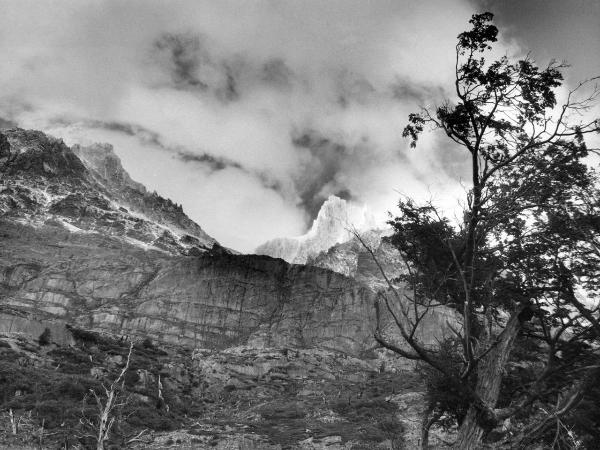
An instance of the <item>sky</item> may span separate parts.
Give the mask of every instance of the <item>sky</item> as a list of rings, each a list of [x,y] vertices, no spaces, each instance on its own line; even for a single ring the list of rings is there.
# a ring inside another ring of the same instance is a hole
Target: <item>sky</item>
[[[401,136],[409,112],[444,98],[452,89],[455,37],[466,28],[473,12],[493,11],[502,34],[495,48],[496,55],[522,56],[528,52],[542,66],[551,58],[568,61],[572,66],[566,77],[568,85],[600,73],[600,2],[593,0],[502,0],[449,0],[428,1],[406,0],[211,0],[80,0],[43,2],[27,0],[0,0],[0,119],[22,127],[40,129],[65,140],[66,144],[110,142],[133,178],[183,206],[185,212],[224,245],[247,253],[270,238],[304,234],[328,195],[336,195],[358,205],[366,205],[382,223],[402,194],[453,206],[464,194],[467,176],[464,154],[435,132],[426,134],[415,151]]]

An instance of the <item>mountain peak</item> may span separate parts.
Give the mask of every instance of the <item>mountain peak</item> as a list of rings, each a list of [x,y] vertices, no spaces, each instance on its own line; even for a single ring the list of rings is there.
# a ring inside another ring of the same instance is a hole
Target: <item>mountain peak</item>
[[[354,230],[360,231],[372,228],[376,225],[374,217],[369,211],[366,206],[360,207],[354,205],[349,202],[334,195],[330,195],[321,207],[317,216],[307,234],[309,236],[320,236],[333,234],[342,239],[347,240],[346,236]],[[338,240],[336,243],[343,242]]]
[[[308,232],[301,236],[289,238],[278,238],[268,241],[257,248],[256,253],[284,259],[289,262],[299,264],[304,264],[311,258],[339,243],[347,242],[354,236],[353,232],[362,232],[376,227],[376,222],[374,217],[366,207],[357,206],[332,194],[322,205],[317,216]]]
[[[80,159],[66,146],[62,140],[51,137],[39,131],[14,128],[3,132],[0,141],[0,170],[6,174],[18,176],[67,177],[81,178],[86,170]]]
[[[37,227],[44,226],[60,226],[72,232],[101,233],[117,237],[131,244],[177,254],[209,250],[217,243],[183,212],[182,206],[153,192],[149,194],[144,186],[134,181],[125,170],[110,144],[96,144],[84,147],[77,145],[70,148],[61,140],[37,131],[14,128],[0,133],[0,215],[6,215],[23,223]]]

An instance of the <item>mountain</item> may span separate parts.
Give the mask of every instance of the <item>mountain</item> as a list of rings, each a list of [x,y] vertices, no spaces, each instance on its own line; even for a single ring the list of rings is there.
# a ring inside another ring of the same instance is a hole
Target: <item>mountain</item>
[[[169,344],[223,348],[227,346],[261,342],[265,345],[321,345],[358,354],[372,344],[373,320],[373,292],[351,279],[316,267],[292,266],[265,256],[233,255],[225,250],[184,214],[181,207],[155,193],[150,194],[126,173],[109,145],[69,148],[60,141],[38,132],[15,129],[2,134],[0,202],[2,238],[0,245],[0,283],[3,302],[1,308],[35,315],[39,321],[60,321],[94,331],[154,339]]]
[[[396,278],[401,272],[403,265],[399,253],[386,239],[393,233],[390,227],[378,228],[373,217],[366,208],[359,208],[335,196],[331,196],[323,204],[309,231],[303,236],[292,238],[277,238],[263,244],[256,249],[256,253],[283,259],[293,264],[304,264],[327,269],[345,275],[371,287],[375,290],[387,288],[387,284],[371,254],[364,245],[369,247],[390,279]]]
[[[351,216],[344,201],[332,197],[315,222],[306,257],[316,265],[297,265],[263,255],[238,255],[223,248],[186,215],[180,206],[132,181],[109,144],[69,148],[61,141],[37,131],[12,129],[0,132],[0,374],[1,410],[20,416],[23,433],[0,435],[0,446],[27,449],[31,439],[42,442],[36,431],[45,426],[50,447],[90,444],[82,415],[90,414],[89,394],[111,384],[128,361],[128,341],[133,344],[131,365],[122,386],[125,404],[109,441],[116,448],[245,448],[249,449],[314,448],[389,448],[394,439],[405,440],[409,448],[419,434],[414,425],[423,409],[423,393],[410,362],[398,359],[374,345],[376,291],[386,288],[367,281],[373,269],[363,257],[349,255],[357,249],[339,224]],[[446,334],[446,321],[453,321],[453,311],[440,308],[425,318],[417,337],[430,346]],[[395,332],[392,319],[384,314],[382,327],[392,337]],[[347,260],[345,275],[323,267],[338,269],[340,260]],[[381,236],[375,233],[372,240],[383,249]],[[1,412],[0,419],[10,423],[10,418]]]
[[[206,251],[219,243],[206,234],[197,224],[187,217],[180,206],[154,193],[148,193],[142,185],[133,181],[125,171],[110,145],[99,145],[69,148],[61,141],[48,136],[38,131],[11,129],[0,134],[0,172],[2,176],[0,187],[0,214],[31,226],[56,225],[75,232],[96,233],[113,236],[121,241],[146,248],[156,248],[172,254],[183,254]]]
[[[256,249],[255,253],[283,259],[288,262],[298,264],[304,264],[311,258],[339,243],[346,242],[354,237],[353,231],[361,232],[375,227],[375,220],[366,208],[360,208],[352,205],[347,201],[331,195],[323,204],[309,231],[305,235],[291,238],[276,238],[261,245]]]

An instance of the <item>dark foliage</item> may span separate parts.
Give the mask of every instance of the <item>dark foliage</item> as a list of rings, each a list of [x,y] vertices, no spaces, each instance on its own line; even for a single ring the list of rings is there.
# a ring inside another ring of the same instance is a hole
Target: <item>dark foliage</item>
[[[41,346],[45,346],[50,344],[51,342],[51,332],[49,328],[45,328],[45,329],[39,337],[38,342]]]
[[[450,378],[426,364],[419,363],[417,369],[424,379],[426,390],[426,402],[432,409],[432,413],[440,417],[437,423],[450,430],[452,426],[462,423],[470,403],[470,392],[466,389],[464,383],[458,382],[462,363],[460,352],[460,344],[451,338],[441,342],[439,353],[439,359],[454,376]],[[473,385],[475,375],[468,381]]]

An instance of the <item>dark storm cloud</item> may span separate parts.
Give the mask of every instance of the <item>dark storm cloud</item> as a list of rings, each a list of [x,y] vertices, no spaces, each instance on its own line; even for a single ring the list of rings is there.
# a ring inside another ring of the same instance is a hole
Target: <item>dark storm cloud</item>
[[[135,124],[112,121],[105,121],[76,118],[65,116],[53,118],[48,122],[54,126],[69,126],[75,123],[86,128],[99,129],[120,133],[137,138],[141,143],[158,147],[168,150],[168,146],[164,144],[163,140],[159,133],[153,131],[141,126]]]
[[[212,172],[214,172],[230,168],[238,169],[244,172],[251,174],[252,172],[247,170],[240,164],[234,161],[197,150],[193,150],[185,149],[179,146],[168,145],[159,133],[134,124],[115,122],[106,122],[91,120],[87,120],[78,122],[90,128],[107,130],[119,133],[136,138],[144,145],[150,145],[173,154],[179,159],[187,163],[197,163]],[[69,124],[74,121],[65,118],[54,120],[54,124]],[[264,179],[265,186],[273,189],[273,184]],[[260,174],[254,174],[257,178],[261,179]],[[0,117],[0,128],[2,125],[3,121]]]
[[[448,94],[443,87],[434,85],[429,85],[418,83],[407,79],[397,78],[390,84],[389,88],[391,96],[396,100],[403,102],[411,101],[422,105],[427,104],[433,100],[441,98],[448,97]]]
[[[212,171],[216,171],[223,170],[227,168],[234,168],[246,171],[242,165],[226,158],[216,156],[196,150],[195,151],[183,149],[179,147],[166,144],[160,134],[142,127],[136,125],[124,123],[112,122],[88,121],[86,125],[96,128],[101,128],[122,133],[138,138],[143,144],[155,146],[165,151],[175,154],[177,158],[185,162],[190,162],[197,163]]]
[[[87,124],[92,128],[101,128],[106,130],[119,132],[130,136],[134,136],[139,139],[142,143],[161,147],[165,147],[159,134],[141,126],[125,123],[116,122],[112,121],[108,122],[94,121],[88,121]]]
[[[224,56],[218,49],[210,46],[207,42],[207,38],[197,33],[185,32],[187,33],[166,33],[155,40],[151,53],[153,62],[164,68],[168,73],[175,88],[201,92],[211,92],[215,97],[224,102],[230,102],[240,99],[240,79],[242,72],[248,64],[242,57],[235,55]]]
[[[240,99],[243,90],[250,91],[262,84],[276,90],[289,90],[297,80],[292,70],[282,57],[251,59],[239,54],[226,54],[206,37],[198,33],[184,32],[186,33],[165,33],[155,40],[150,51],[150,61],[166,72],[170,83],[177,89],[201,93],[209,93],[219,100],[225,103],[233,102]],[[346,94],[355,97],[358,86],[346,86],[340,84],[341,91],[339,95],[342,99]]]
[[[310,155],[311,170],[307,171],[304,177],[296,181],[298,191],[300,199],[300,205],[307,213],[310,220],[316,218],[320,208],[329,195],[333,194],[348,200],[353,199],[350,189],[339,184],[338,175],[342,173],[351,155],[347,146],[321,134],[314,130],[305,130],[292,136],[292,142],[295,147],[307,151]]]
[[[153,44],[154,51],[154,56],[163,60],[168,66],[173,82],[177,87],[184,88],[198,88],[204,90],[208,89],[208,84],[199,78],[199,70],[202,65],[207,65],[211,64],[210,57],[201,43],[201,39],[199,35],[190,33],[182,33],[176,34],[170,33],[166,33],[159,38]]]
[[[246,171],[239,163],[223,158],[218,157],[205,153],[200,153],[182,150],[177,151],[177,155],[182,161],[198,163],[208,168],[212,171],[216,171],[223,170],[227,168],[234,168]]]
[[[487,0],[470,0],[481,11],[487,10],[494,13],[496,23],[510,38],[518,40],[524,47],[532,50],[532,56],[541,66],[551,59],[568,62],[571,66],[565,77],[574,84],[580,81],[600,74],[600,60],[599,56],[600,40],[600,3],[596,0],[573,0],[569,1],[559,0],[505,0],[501,1]]]
[[[288,89],[292,87],[294,76],[293,72],[282,58],[274,58],[267,61],[262,65],[261,78],[266,84],[283,89]]]

